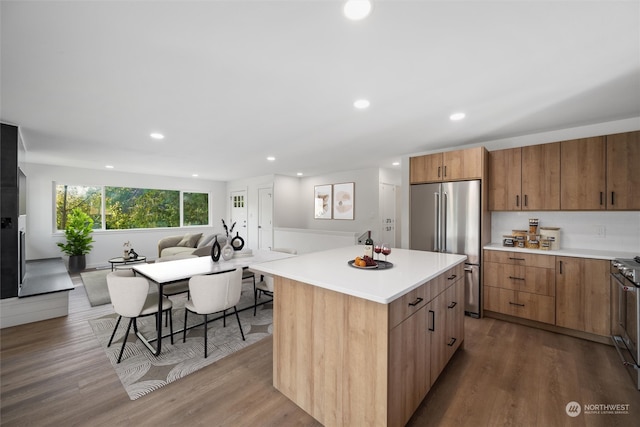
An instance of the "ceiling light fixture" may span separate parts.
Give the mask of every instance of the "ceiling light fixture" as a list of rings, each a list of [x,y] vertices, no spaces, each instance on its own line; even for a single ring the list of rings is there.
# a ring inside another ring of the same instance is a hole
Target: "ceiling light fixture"
[[[164,135],[160,133],[151,133],[150,136],[152,138],[158,140],[164,139]]]
[[[192,174],[192,177],[197,177],[200,175],[196,174]]]
[[[267,159],[269,161],[275,161],[275,157],[271,156],[268,156]]]
[[[398,161],[394,162],[391,164],[394,166],[399,166],[400,164],[400,162],[396,162]]]
[[[356,109],[365,109],[369,107],[370,106],[370,102],[368,100],[364,99],[359,99],[354,102],[354,104],[353,104]]]
[[[302,172],[298,172],[297,175],[298,176],[303,176],[303,173]]]
[[[458,112],[451,115],[450,116],[450,120],[453,121],[458,121],[464,119],[466,116],[466,114],[462,112]]]
[[[344,13],[347,18],[353,20],[359,20],[363,19],[369,15],[373,6],[369,0],[348,0],[345,4],[343,10]]]
[[[109,169],[113,169],[115,167],[112,165],[105,165],[105,168]]]

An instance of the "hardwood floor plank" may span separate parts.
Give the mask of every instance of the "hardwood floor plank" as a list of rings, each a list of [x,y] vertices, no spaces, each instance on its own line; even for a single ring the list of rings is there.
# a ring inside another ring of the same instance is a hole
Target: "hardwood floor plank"
[[[65,317],[0,330],[0,422],[2,426],[119,426],[142,425],[289,426],[316,426],[321,425],[272,387],[272,338],[263,340],[178,381],[133,401],[129,399],[87,321],[113,312],[110,305],[90,307],[83,287],[79,286],[70,293],[70,314]],[[635,426],[640,418],[640,395],[623,369],[613,347],[489,318],[477,319],[465,318],[465,347],[458,351],[410,421],[409,426]],[[586,415],[570,418],[565,411],[566,404],[574,400],[582,404],[630,404],[628,415]],[[74,284],[82,285],[78,275],[73,275]]]

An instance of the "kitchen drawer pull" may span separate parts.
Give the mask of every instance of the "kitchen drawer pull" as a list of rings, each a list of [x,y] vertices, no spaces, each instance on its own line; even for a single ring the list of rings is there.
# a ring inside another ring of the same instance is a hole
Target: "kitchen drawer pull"
[[[454,308],[457,304],[458,303],[454,301],[447,307],[450,309]]]
[[[454,274],[455,275],[453,275],[449,277],[448,276],[448,280],[452,280],[456,278],[458,276]]]
[[[419,304],[419,303],[423,301],[423,298],[419,297],[418,297],[415,301],[408,303],[408,305],[414,307]]]
[[[524,281],[525,279],[526,278],[522,278],[511,276],[509,276],[509,279],[515,280],[519,280]]]
[[[447,345],[451,347],[452,346],[454,345],[457,340],[455,337],[452,337],[450,342]]]
[[[519,258],[513,257],[509,257],[510,260],[523,261],[525,261],[525,258]]]
[[[526,304],[522,304],[511,302],[508,303],[511,305],[516,305],[514,306],[524,307],[525,305]]]
[[[431,326],[428,327],[428,330],[431,331],[435,331],[435,313],[433,310],[429,310],[429,312],[431,315]]]

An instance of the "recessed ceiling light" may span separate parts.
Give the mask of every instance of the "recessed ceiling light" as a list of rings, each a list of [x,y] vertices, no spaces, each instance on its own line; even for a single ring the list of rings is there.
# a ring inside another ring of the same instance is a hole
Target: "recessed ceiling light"
[[[451,115],[450,116],[450,120],[455,121],[461,120],[465,118],[466,116],[466,114],[462,112],[458,112]]]
[[[298,172],[297,175],[298,176],[303,176],[303,173],[302,172]]]
[[[268,156],[267,159],[269,161],[275,161],[275,157],[271,156]]]
[[[399,166],[400,164],[400,162],[393,162],[392,165],[395,166]]]
[[[192,174],[192,177],[197,177],[200,175],[196,174]]]
[[[112,165],[105,165],[105,168],[109,169],[113,169],[115,167]]]
[[[353,104],[355,108],[360,109],[365,109],[369,107],[370,106],[370,102],[368,100],[364,99],[360,99],[356,101]]]
[[[368,0],[349,0],[345,3],[343,11],[346,17],[352,20],[360,20],[366,17],[370,14],[372,7],[372,3]]]
[[[150,136],[151,138],[159,140],[164,139],[164,135],[160,133],[151,133]]]

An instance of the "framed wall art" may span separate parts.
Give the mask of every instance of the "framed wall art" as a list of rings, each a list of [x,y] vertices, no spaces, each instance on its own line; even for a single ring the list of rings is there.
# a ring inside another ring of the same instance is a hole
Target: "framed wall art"
[[[333,218],[337,219],[354,220],[354,209],[355,205],[354,194],[354,182],[350,182],[348,183],[334,184],[333,193]]]
[[[314,187],[314,219],[332,219],[332,185],[318,185]]]

